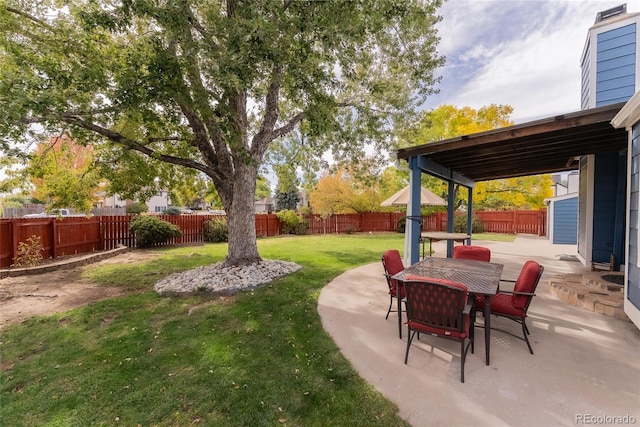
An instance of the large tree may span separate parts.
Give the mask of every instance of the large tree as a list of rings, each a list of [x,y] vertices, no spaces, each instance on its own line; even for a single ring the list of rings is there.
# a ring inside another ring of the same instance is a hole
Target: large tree
[[[291,1],[287,0],[165,1],[161,0],[65,1],[62,9],[56,0],[7,0],[0,9],[0,146],[6,149],[35,130],[45,133],[68,131],[74,139],[97,145],[119,146],[119,153],[111,159],[136,163],[128,172],[143,175],[143,168],[163,162],[199,170],[211,178],[228,215],[229,251],[226,264],[242,265],[260,261],[256,245],[253,206],[257,174],[269,144],[296,129],[307,138],[308,149],[322,154],[330,140],[334,152],[359,158],[366,142],[388,148],[393,121],[409,117],[434,89],[434,70],[444,62],[436,52],[436,11],[442,0]],[[132,153],[146,157],[140,162]]]

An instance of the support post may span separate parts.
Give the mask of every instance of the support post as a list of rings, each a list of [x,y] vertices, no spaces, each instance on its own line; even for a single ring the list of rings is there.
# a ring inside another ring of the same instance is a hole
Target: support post
[[[419,260],[420,249],[419,248],[421,218],[420,213],[420,202],[421,172],[418,166],[417,157],[409,157],[410,179],[410,193],[409,202],[407,205],[407,218],[405,232],[405,260],[408,260],[410,265],[417,263]]]
[[[453,233],[455,204],[454,191],[454,183],[452,180],[448,180],[448,192],[447,225],[447,232]],[[447,240],[447,257],[451,259],[453,253],[454,240]]]

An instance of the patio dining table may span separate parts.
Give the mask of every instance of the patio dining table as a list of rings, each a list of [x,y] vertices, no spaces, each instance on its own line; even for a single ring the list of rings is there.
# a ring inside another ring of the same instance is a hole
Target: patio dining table
[[[491,296],[496,295],[504,266],[500,264],[481,261],[433,257],[428,257],[406,268],[392,277],[402,285],[408,276],[415,276],[444,279],[454,281],[466,285],[471,298],[475,295],[483,295],[485,300],[484,311],[485,347],[486,366],[490,364],[490,310]],[[398,298],[398,315],[400,338],[401,338],[402,319],[401,302]]]
[[[428,238],[429,242],[429,257],[432,253],[432,243],[437,242],[443,240],[465,243],[470,244],[471,235],[463,233],[455,233],[433,231],[433,232],[421,232],[420,242],[422,245],[422,257],[425,258],[425,242]]]

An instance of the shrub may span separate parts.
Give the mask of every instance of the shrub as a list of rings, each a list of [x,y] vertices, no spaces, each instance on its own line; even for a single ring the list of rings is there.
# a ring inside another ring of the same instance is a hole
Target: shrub
[[[454,217],[454,232],[459,233],[467,233],[467,226],[466,228],[467,221],[467,217],[466,213],[464,214],[456,214]],[[484,227],[481,221],[474,215],[472,218],[472,233],[480,233],[484,232]]]
[[[280,210],[276,215],[276,216],[283,226],[283,232],[286,234],[305,234],[307,229],[307,225],[304,220],[302,216],[298,215],[295,211],[291,210]]]
[[[126,206],[126,212],[129,214],[138,214],[143,213],[148,211],[148,206],[144,203],[139,202],[135,202],[131,204]]]
[[[223,217],[209,220],[204,223],[204,240],[208,242],[228,242],[228,232],[227,219]]]
[[[177,208],[179,207],[171,206],[166,209],[164,213],[168,215],[180,215],[181,213],[181,209]]]
[[[42,245],[40,236],[33,235],[24,242],[19,242],[18,245],[17,256],[13,258],[14,262],[13,267],[32,267],[37,265],[43,258],[42,252],[44,248]]]
[[[178,237],[182,234],[179,227],[157,217],[153,216],[136,216],[130,223],[130,230],[135,234],[137,247],[142,248],[158,244],[165,243],[168,239]]]

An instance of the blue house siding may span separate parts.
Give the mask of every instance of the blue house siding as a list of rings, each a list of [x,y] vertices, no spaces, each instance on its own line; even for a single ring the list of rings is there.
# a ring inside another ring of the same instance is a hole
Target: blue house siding
[[[629,88],[633,88],[635,84],[633,75],[627,75],[606,80],[600,81],[598,85],[598,92],[614,92],[614,96],[620,97],[624,95],[628,92]]]
[[[554,217],[553,222],[553,244],[577,244],[578,210],[578,196],[568,199],[555,201],[553,212]]]
[[[634,306],[640,310],[640,208],[640,123],[634,126],[632,134],[631,155],[630,206],[629,229],[628,256],[627,295],[628,299]]]
[[[606,70],[600,71],[605,74],[611,79],[616,79],[624,77],[628,79],[627,81],[632,81],[633,74],[635,73],[635,63],[630,63],[632,64],[624,65],[610,70]]]
[[[593,216],[593,237],[592,260],[599,262],[608,262],[611,254],[615,255],[617,265],[624,260],[624,227],[625,195],[626,189],[624,185],[626,178],[625,158],[618,152],[598,154],[595,159],[594,199]]]
[[[635,23],[603,33],[601,33],[598,39],[598,47],[599,51],[614,51],[621,46],[635,44],[636,40],[635,37]]]
[[[596,68],[596,84],[595,103],[597,107],[609,104],[628,100],[635,92],[636,34],[636,23],[598,34],[596,52],[597,59]]]

